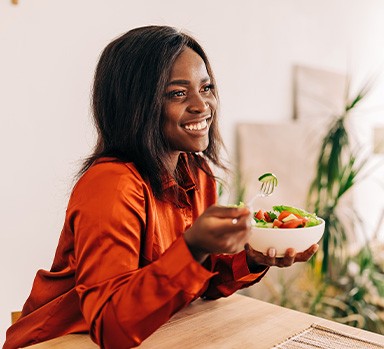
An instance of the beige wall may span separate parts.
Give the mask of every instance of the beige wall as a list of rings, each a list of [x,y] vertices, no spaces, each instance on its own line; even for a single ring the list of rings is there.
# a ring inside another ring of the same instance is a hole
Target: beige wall
[[[0,5],[0,137],[1,161],[0,184],[0,216],[1,220],[0,241],[1,284],[0,295],[0,343],[9,324],[11,310],[20,309],[29,292],[35,272],[38,268],[49,268],[60,231],[73,175],[81,158],[89,152],[94,139],[89,116],[89,89],[95,64],[102,48],[114,37],[135,26],[151,24],[167,24],[187,29],[200,40],[209,53],[217,76],[222,103],[222,131],[231,158],[233,153],[234,131],[236,122],[275,122],[290,120],[292,111],[291,70],[293,65],[299,63],[316,66],[340,72],[353,71],[357,83],[368,73],[376,71],[384,61],[384,3],[380,0],[245,0],[241,1],[203,0],[181,3],[169,0],[130,1],[126,0],[19,0],[19,6],[11,5],[11,0],[1,0]],[[380,82],[374,105],[384,93]],[[382,207],[382,201],[377,195],[375,208]],[[373,204],[365,195],[360,201],[366,204]]]

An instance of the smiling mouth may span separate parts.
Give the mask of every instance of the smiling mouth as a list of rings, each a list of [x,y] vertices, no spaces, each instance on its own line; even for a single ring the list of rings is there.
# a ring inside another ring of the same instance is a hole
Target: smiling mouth
[[[203,121],[192,123],[190,123],[183,125],[183,129],[184,128],[191,131],[203,130],[203,129],[207,128],[208,125],[207,120],[209,119],[204,119]]]

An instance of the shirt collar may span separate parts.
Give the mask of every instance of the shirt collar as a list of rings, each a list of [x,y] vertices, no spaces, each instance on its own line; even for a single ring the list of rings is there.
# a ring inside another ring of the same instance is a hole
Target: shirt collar
[[[174,178],[169,178],[164,177],[163,190],[167,190],[175,186],[179,186],[186,191],[196,188],[196,184],[192,173],[190,168],[188,156],[186,153],[181,153],[178,160],[177,169],[180,179],[180,183],[177,183]]]
[[[192,173],[190,168],[188,154],[186,153],[180,153],[179,158],[176,171],[178,171],[180,179],[180,183],[177,183],[173,177],[168,177],[163,174],[163,190],[165,191],[176,186],[179,186],[186,191],[188,191],[197,187]],[[96,160],[93,164],[97,164],[105,162],[118,162],[119,160],[114,157],[103,157]]]

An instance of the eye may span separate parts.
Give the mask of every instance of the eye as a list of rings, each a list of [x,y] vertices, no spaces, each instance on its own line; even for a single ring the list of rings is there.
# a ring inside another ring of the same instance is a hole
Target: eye
[[[167,98],[178,98],[186,96],[186,92],[183,90],[172,90],[174,91],[167,92],[166,95]]]
[[[214,85],[212,84],[206,84],[208,85],[204,85],[202,89],[202,92],[209,92],[214,89]]]

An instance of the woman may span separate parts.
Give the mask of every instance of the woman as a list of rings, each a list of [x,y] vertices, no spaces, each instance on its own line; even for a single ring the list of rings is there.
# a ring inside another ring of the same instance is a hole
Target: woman
[[[110,43],[102,54],[96,70],[93,92],[93,112],[98,133],[98,139],[94,152],[85,162],[70,198],[63,228],[51,270],[38,272],[30,295],[23,308],[22,316],[8,331],[4,349],[19,348],[69,333],[89,332],[93,340],[103,348],[129,348],[138,345],[176,312],[197,298],[202,297],[213,299],[231,294],[237,290],[254,284],[264,276],[270,266],[288,266],[297,261],[307,261],[317,249],[317,244],[300,254],[289,248],[284,258],[276,258],[272,248],[267,257],[247,245],[251,217],[248,208],[219,207],[216,203],[215,180],[207,161],[222,167],[219,157],[221,140],[218,129],[218,101],[213,74],[205,52],[193,38],[170,27],[162,26],[149,26],[132,30]]]

